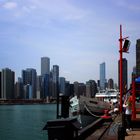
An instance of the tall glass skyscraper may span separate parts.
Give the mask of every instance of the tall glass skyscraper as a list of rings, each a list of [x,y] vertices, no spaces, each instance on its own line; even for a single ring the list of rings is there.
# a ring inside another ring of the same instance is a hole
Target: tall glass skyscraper
[[[105,62],[104,62],[100,64],[100,89],[103,90],[105,89],[106,79],[106,73],[105,66]]]
[[[66,87],[65,88],[66,82],[64,77],[60,77],[59,80],[59,90],[61,94],[65,95],[65,91]]]
[[[41,60],[41,74],[42,76],[46,74],[48,74],[49,76],[50,72],[50,58],[46,57],[42,57]]]
[[[32,68],[29,68],[25,70],[22,70],[22,73],[23,85],[28,85],[26,84],[32,85],[32,98],[36,98],[36,81],[37,75],[36,70]]]
[[[127,74],[128,76],[127,70],[128,72],[127,64],[127,60],[128,59],[124,58],[122,60],[122,85],[123,93],[127,91],[124,90],[127,90],[127,85],[128,87],[127,83],[129,82],[127,82],[128,80],[127,76],[128,78]],[[119,75],[118,80],[118,85],[120,89],[120,66],[119,65],[120,61],[118,61],[118,77]]]
[[[139,76],[140,76],[140,39],[138,39],[136,45],[136,75]]]
[[[52,76],[52,80],[53,88],[52,95],[53,97],[57,97],[57,95],[59,88],[58,90],[59,84],[58,86],[59,80],[59,66],[57,65],[53,65]]]

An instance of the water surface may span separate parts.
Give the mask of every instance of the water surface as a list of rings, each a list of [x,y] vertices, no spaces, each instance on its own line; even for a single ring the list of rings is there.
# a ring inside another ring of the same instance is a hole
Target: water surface
[[[0,140],[47,140],[47,131],[42,131],[42,129],[48,120],[52,120],[56,118],[56,105],[54,104],[49,104],[45,105],[0,105]]]

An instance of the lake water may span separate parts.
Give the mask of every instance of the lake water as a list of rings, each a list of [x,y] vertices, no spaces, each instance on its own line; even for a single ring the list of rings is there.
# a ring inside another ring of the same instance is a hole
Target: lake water
[[[56,119],[56,105],[54,104],[47,104],[45,105],[0,105],[0,140],[47,140],[47,131],[43,131],[42,129],[45,125],[48,120],[51,120]]]

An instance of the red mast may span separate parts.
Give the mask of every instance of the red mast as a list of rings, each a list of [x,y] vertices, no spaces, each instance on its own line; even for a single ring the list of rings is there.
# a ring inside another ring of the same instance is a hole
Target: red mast
[[[123,96],[123,74],[122,76],[123,68],[122,63],[123,55],[123,51],[124,53],[128,53],[128,52],[130,44],[130,41],[126,39],[129,37],[127,37],[123,38],[122,35],[122,25],[120,25],[120,36],[119,40],[120,44],[120,51],[119,49],[120,57],[119,70],[120,74],[119,77],[120,81],[119,79],[120,94],[120,112],[122,112],[122,109],[123,105],[121,104],[123,104],[122,100]],[[126,45],[125,42],[123,47],[123,43],[124,39],[126,43],[126,41],[127,41]]]
[[[122,79],[123,81],[122,76],[122,59],[123,55],[122,46],[122,40],[123,42],[122,35],[122,25],[120,25],[120,40],[119,38],[120,46],[120,51],[119,49],[120,57],[119,70],[120,71],[119,80],[120,78],[119,82],[120,86],[119,84],[120,90],[120,112],[122,112],[122,97],[123,97],[122,93],[123,95],[122,90]]]

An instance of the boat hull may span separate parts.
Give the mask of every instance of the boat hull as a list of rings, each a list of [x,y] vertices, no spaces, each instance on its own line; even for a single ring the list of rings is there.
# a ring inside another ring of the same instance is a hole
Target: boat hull
[[[104,114],[104,110],[109,109],[110,109],[110,107],[109,103],[104,102],[100,101],[96,100],[98,99],[92,98],[88,98],[83,96],[79,96],[81,97],[77,100],[73,99],[73,103],[71,107],[73,108],[71,108],[72,112],[72,116],[78,116],[79,120],[81,123],[82,127],[84,127],[88,125],[100,117]]]

